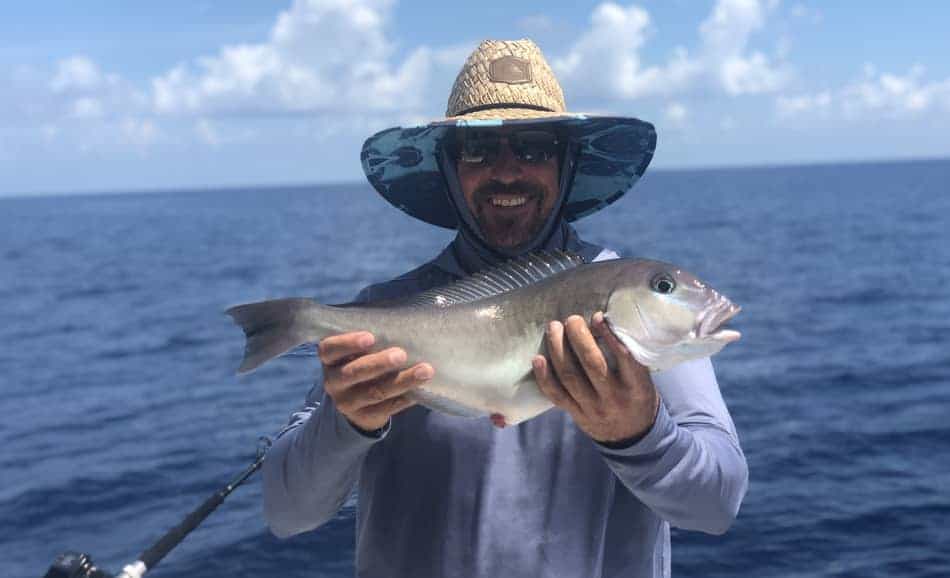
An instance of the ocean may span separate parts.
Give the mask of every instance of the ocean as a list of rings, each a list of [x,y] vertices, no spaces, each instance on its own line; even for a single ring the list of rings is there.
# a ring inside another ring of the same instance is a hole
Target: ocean
[[[452,235],[414,221],[386,204],[365,184],[346,185],[0,199],[0,575],[39,578],[62,550],[87,551],[98,565],[115,573],[253,460],[259,435],[273,435],[302,401],[318,368],[312,356],[285,357],[248,376],[236,377],[244,336],[222,311],[233,304],[285,296],[312,296],[324,302],[346,302],[363,286],[402,273],[436,254]],[[750,489],[733,528],[723,537],[673,530],[674,577],[948,577],[950,567],[950,160],[913,162],[653,172],[611,209],[576,223],[582,236],[628,255],[671,261],[703,277],[744,308],[732,324],[744,337],[715,357],[716,371],[750,465]],[[261,518],[260,478],[247,482],[149,576],[244,576],[321,577],[353,575],[354,501],[349,501],[334,521],[314,532],[283,541],[271,537]]]

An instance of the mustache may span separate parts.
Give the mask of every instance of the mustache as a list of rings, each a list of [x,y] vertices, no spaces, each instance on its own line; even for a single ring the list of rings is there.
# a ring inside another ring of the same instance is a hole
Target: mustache
[[[531,182],[526,180],[518,180],[507,184],[502,182],[493,180],[486,183],[474,191],[474,197],[477,202],[483,202],[488,200],[490,196],[501,195],[522,195],[530,197],[539,198],[543,197],[544,193],[544,188],[538,183]]]

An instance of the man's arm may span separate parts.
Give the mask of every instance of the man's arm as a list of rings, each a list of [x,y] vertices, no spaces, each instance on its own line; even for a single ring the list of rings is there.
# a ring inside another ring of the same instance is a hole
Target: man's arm
[[[662,399],[654,424],[641,439],[625,447],[598,444],[599,449],[610,467],[625,486],[656,513],[676,527],[716,534],[723,534],[734,521],[748,486],[748,468],[731,418],[723,400],[709,358],[686,362],[666,371],[652,374],[652,379]]]
[[[322,402],[310,398],[302,411],[296,413],[268,453],[263,466],[265,518],[275,536],[285,537],[313,529],[332,518],[351,491],[366,453],[387,432],[391,416],[413,405],[406,392],[430,379],[434,370],[423,362],[405,370],[406,353],[398,347],[370,353],[375,338],[367,332],[355,332],[325,338],[319,346],[324,382]]]
[[[590,328],[583,319],[574,315],[563,323],[553,322],[548,333],[548,350],[551,360],[539,355],[532,361],[540,389],[558,406],[569,412],[575,423],[596,442],[607,463],[626,487],[660,516],[678,527],[714,533],[724,533],[734,519],[747,487],[748,471],[731,418],[723,402],[709,358],[681,364],[667,371],[649,374],[606,327],[601,315],[596,315]],[[617,368],[610,369],[590,330],[602,338],[617,359]]]
[[[340,508],[355,484],[362,461],[371,446],[385,435],[384,431],[375,436],[360,432],[335,408],[332,398],[323,393],[322,384],[317,384],[311,391],[311,396],[320,396],[319,400],[308,397],[306,406],[291,416],[290,423],[284,429],[268,452],[262,468],[264,517],[271,530],[277,537],[284,538],[313,529],[330,520]]]

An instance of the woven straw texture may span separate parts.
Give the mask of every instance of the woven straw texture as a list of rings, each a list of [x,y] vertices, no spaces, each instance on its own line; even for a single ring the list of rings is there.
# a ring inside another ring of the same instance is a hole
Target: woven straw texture
[[[566,109],[562,90],[554,74],[537,45],[529,39],[511,41],[486,40],[469,56],[456,79],[447,103],[446,116],[450,118],[469,119],[523,119],[562,116]],[[492,80],[490,74],[491,62],[507,56],[511,56],[526,60],[530,67],[530,81],[520,83],[498,82]],[[520,104],[544,108],[551,112],[514,107],[505,108],[504,104]],[[491,108],[465,114],[459,113],[474,108],[500,104],[500,108]]]

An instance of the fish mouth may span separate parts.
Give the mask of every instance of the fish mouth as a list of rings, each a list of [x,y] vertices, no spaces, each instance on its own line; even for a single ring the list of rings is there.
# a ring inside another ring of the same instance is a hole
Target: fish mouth
[[[703,315],[699,322],[696,333],[699,338],[704,338],[729,343],[738,340],[742,334],[737,331],[723,327],[728,321],[734,317],[741,311],[741,307],[733,303],[727,299],[723,298]]]

